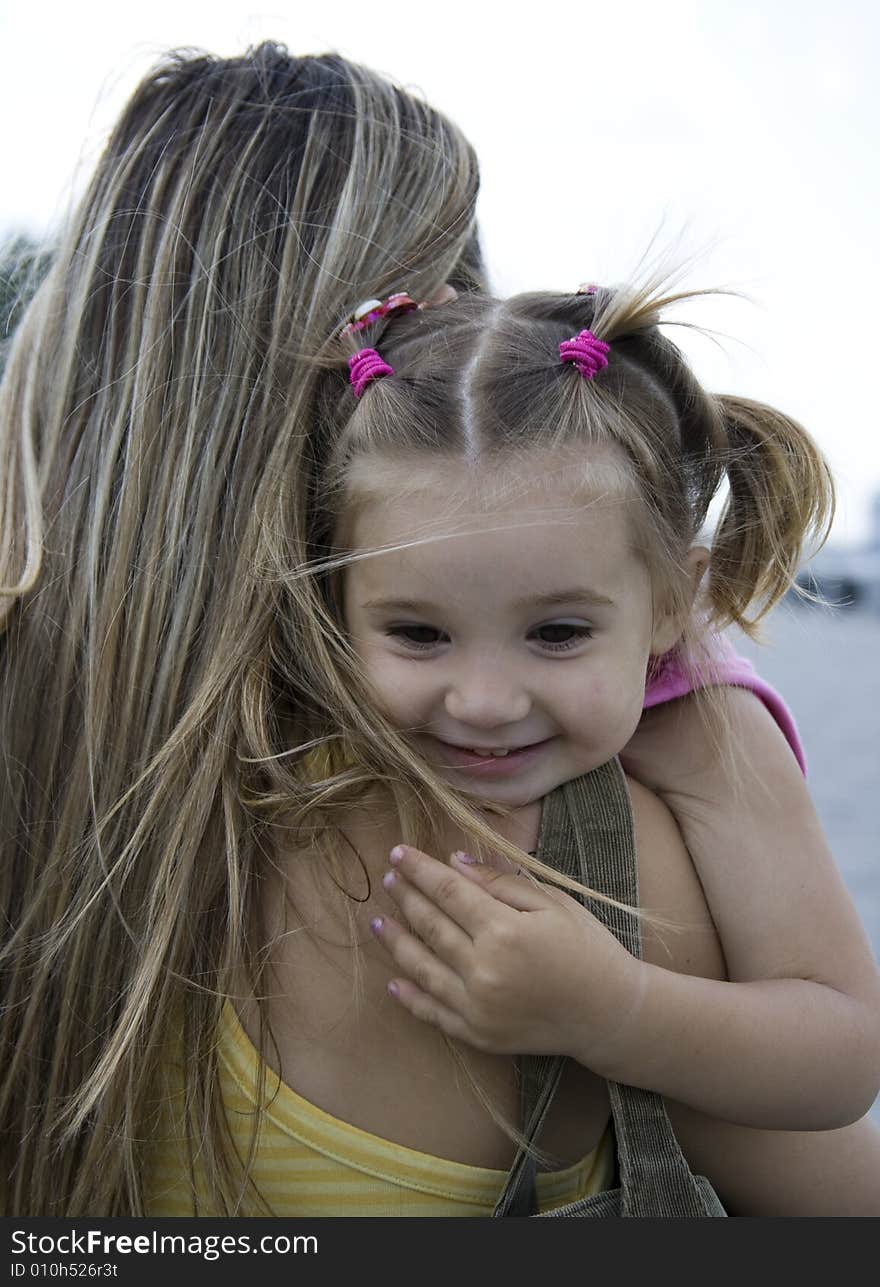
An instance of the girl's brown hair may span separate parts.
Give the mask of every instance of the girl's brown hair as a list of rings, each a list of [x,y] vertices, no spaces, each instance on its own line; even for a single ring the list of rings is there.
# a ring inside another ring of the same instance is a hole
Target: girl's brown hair
[[[612,452],[641,505],[634,507],[639,549],[658,583],[680,600],[679,615],[691,604],[690,585],[682,577],[684,558],[706,525],[711,504],[725,483],[728,493],[713,536],[704,625],[720,630],[733,623],[748,634],[791,587],[807,542],[824,542],[834,514],[834,485],[828,466],[809,434],[791,418],[763,403],[705,391],[680,351],[660,328],[672,307],[710,292],[664,294],[662,280],[646,284],[569,295],[525,294],[503,302],[473,294],[441,309],[379,322],[371,333],[339,337],[341,350],[376,343],[395,374],[376,382],[354,408],[354,400],[339,382],[324,392],[320,420],[330,455],[315,520],[338,534],[349,521],[364,486],[364,470],[354,471],[354,461],[404,453],[496,462],[515,461],[535,448],[575,447],[587,479],[600,451]],[[579,378],[573,365],[561,362],[559,345],[584,329],[611,346],[607,367],[591,379]]]
[[[301,647],[324,612],[310,580],[291,595],[276,572],[307,563],[314,477],[314,403],[322,372],[314,358],[357,301],[403,285],[423,299],[448,280],[465,291],[483,283],[474,219],[479,174],[473,150],[454,125],[418,99],[337,55],[298,58],[266,43],[237,59],[173,54],[140,84],[115,127],[94,178],[15,337],[0,395],[0,749],[0,897],[3,909],[0,1104],[0,1199],[7,1215],[142,1214],[144,1145],[155,1126],[157,1080],[170,1042],[195,1077],[186,1087],[186,1120],[217,1211],[235,1211],[243,1190],[217,1095],[215,1032],[229,977],[256,958],[252,914],[273,799],[308,811],[316,792],[286,760],[280,708],[294,712],[296,727],[323,731],[345,679],[325,680],[327,655]]]
[[[314,655],[322,649],[322,674],[344,673],[351,700],[324,693],[345,752],[324,761],[333,769],[357,763],[378,773],[392,761],[401,778],[418,774],[425,806],[421,821],[412,816],[407,789],[395,802],[421,838],[446,815],[467,826],[454,794],[419,768],[398,736],[371,707],[344,631],[342,575],[353,558],[378,557],[382,551],[353,551],[347,547],[358,507],[377,497],[388,505],[392,486],[406,487],[406,464],[432,460],[489,465],[483,476],[535,480],[536,450],[563,449],[588,486],[612,465],[611,485],[629,504],[633,539],[651,574],[656,610],[670,613],[678,628],[675,663],[692,673],[695,699],[735,783],[736,772],[712,635],[732,624],[755,636],[760,621],[791,587],[807,543],[822,544],[834,515],[834,485],[827,463],[807,432],[791,418],[761,403],[704,390],[680,351],[661,328],[674,306],[711,292],[672,292],[657,280],[586,294],[525,294],[502,302],[474,292],[440,309],[381,318],[369,329],[329,340],[320,357],[329,369],[318,391],[314,446],[317,458],[309,544],[315,559],[284,577],[291,587],[317,574],[322,590],[321,618],[303,642]],[[586,329],[610,346],[608,366],[589,381],[560,359],[560,343]],[[344,374],[353,351],[374,345],[394,370],[355,398]],[[712,503],[725,485],[727,494],[712,540],[707,586],[696,598],[687,553],[703,534]],[[492,845],[536,873],[540,867],[484,831],[472,815],[473,846]],[[372,710],[367,728],[355,708]]]

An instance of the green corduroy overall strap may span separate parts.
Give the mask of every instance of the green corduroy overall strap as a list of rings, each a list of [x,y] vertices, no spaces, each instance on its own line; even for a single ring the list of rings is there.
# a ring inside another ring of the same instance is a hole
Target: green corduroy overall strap
[[[611,1082],[608,1086],[617,1150],[619,1187],[542,1214],[548,1216],[695,1217],[726,1215],[708,1180],[691,1173],[672,1130],[662,1097],[652,1092]],[[622,770],[617,759],[557,788],[545,799],[537,855],[542,861],[599,892],[629,906],[638,906],[637,871],[631,803]],[[524,1134],[529,1141],[536,1141],[562,1074],[564,1056],[521,1056]],[[535,1162],[523,1148],[519,1150],[493,1215],[537,1215],[534,1180]],[[607,904],[583,898],[583,902],[634,956],[641,957],[639,920]]]

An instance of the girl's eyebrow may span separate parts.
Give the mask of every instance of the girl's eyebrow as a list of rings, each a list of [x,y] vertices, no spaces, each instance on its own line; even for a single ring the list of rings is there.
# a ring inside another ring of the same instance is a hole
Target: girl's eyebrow
[[[586,587],[576,587],[565,590],[554,591],[538,595],[528,595],[515,600],[512,606],[517,610],[533,607],[550,607],[575,602],[608,607],[616,606],[613,600]],[[424,600],[404,599],[369,599],[361,605],[364,610],[411,612],[428,614],[440,611],[439,605]]]

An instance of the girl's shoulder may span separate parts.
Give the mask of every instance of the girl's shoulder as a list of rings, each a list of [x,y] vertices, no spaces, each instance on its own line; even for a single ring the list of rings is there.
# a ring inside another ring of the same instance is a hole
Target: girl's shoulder
[[[646,961],[677,972],[721,979],[726,978],[726,968],[718,936],[695,868],[673,813],[660,798],[633,778],[626,778],[632,806],[638,871],[639,905],[647,915],[641,924],[643,957]]]

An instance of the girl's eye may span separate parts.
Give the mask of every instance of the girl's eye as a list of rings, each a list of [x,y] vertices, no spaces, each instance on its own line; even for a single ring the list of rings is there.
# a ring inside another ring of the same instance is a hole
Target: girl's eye
[[[388,636],[403,643],[408,647],[414,650],[426,650],[438,643],[441,632],[432,627],[416,625],[390,626],[386,632]]]
[[[536,628],[534,635],[543,636],[540,641],[546,649],[558,652],[573,648],[584,640],[593,637],[593,631],[590,627],[569,623],[553,623]]]
[[[546,650],[552,652],[561,652],[572,649],[584,640],[593,637],[593,630],[589,627],[571,623],[551,623],[537,628],[533,633]],[[402,643],[408,648],[415,651],[427,651],[443,641],[443,632],[433,627],[413,624],[387,627],[386,635]]]

